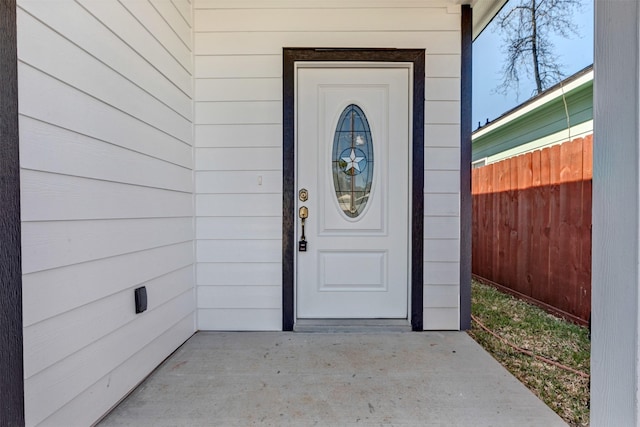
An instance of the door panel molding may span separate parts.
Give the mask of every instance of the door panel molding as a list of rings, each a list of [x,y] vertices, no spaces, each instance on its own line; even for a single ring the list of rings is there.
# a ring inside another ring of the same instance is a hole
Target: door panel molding
[[[282,230],[283,330],[292,332],[294,324],[295,263],[295,250],[296,204],[297,190],[295,183],[295,62],[401,62],[413,64],[412,89],[412,139],[411,143],[412,163],[410,196],[411,200],[411,229],[409,239],[411,247],[411,263],[410,284],[411,288],[410,319],[413,331],[423,330],[423,259],[424,183],[424,95],[425,73],[425,49],[326,49],[304,48],[283,48],[283,225]]]

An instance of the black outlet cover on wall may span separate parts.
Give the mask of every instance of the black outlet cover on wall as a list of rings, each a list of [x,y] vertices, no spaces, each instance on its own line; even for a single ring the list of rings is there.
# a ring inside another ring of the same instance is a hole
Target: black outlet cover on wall
[[[142,312],[146,311],[147,307],[147,296],[146,287],[135,288],[134,294],[135,292],[135,304],[136,314],[142,313]]]

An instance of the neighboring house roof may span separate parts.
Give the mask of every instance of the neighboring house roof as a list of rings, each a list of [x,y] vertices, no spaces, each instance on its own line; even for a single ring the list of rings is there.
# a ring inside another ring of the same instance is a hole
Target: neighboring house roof
[[[593,132],[593,66],[590,65],[531,99],[500,116],[495,120],[477,129],[472,135],[472,162],[490,163],[520,154],[563,142]]]

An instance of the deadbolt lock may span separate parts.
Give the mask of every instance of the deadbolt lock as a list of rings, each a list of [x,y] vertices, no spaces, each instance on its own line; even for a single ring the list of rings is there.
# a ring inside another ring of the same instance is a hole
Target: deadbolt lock
[[[299,200],[303,202],[307,201],[308,199],[308,191],[304,188],[299,191]]]

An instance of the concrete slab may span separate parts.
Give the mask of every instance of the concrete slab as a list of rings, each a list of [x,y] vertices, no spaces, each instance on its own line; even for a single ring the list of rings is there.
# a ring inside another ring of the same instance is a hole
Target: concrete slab
[[[159,367],[155,372],[101,422],[99,426],[247,426],[251,425],[340,426],[381,425],[434,426],[566,426],[562,420],[488,354],[464,332],[380,333],[293,333],[246,332],[230,333],[201,332],[196,334]]]

